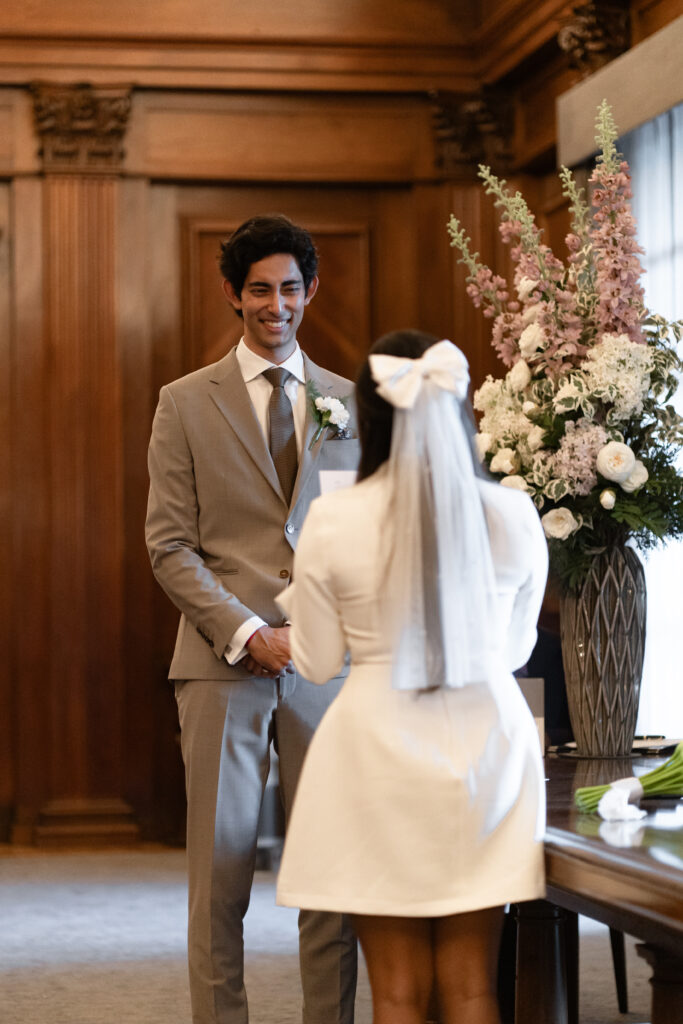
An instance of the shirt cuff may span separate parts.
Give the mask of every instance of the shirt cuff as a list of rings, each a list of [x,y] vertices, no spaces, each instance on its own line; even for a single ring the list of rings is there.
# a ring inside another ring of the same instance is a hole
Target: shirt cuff
[[[229,665],[234,665],[243,657],[247,654],[246,643],[254,633],[260,628],[268,624],[258,616],[252,616],[241,625],[233,635],[224,652],[224,657]]]

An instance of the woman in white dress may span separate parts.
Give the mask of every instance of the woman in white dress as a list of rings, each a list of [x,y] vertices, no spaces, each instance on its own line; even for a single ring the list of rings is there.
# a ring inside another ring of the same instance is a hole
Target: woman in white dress
[[[436,986],[443,1024],[499,1024],[494,982],[504,904],[543,897],[544,779],[539,741],[532,716],[511,673],[525,663],[533,647],[547,572],[547,548],[536,510],[527,495],[478,476],[471,448],[472,425],[465,408],[469,378],[465,356],[449,342],[413,331],[400,331],[379,339],[360,373],[356,393],[362,453],[358,484],[320,497],[312,505],[295,555],[294,580],[280,600],[292,622],[292,657],[301,674],[320,685],[338,672],[349,652],[352,668],[342,691],[323,718],[308,751],[288,828],[278,884],[278,903],[351,913],[366,960],[373,997],[374,1024],[424,1024],[431,987]]]

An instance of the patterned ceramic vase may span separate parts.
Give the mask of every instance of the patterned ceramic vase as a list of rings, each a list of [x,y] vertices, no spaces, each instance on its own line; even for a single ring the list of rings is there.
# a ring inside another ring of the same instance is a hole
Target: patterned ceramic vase
[[[562,596],[560,604],[561,644],[570,717],[578,754],[597,757],[622,757],[630,754],[636,727],[644,653],[646,618],[646,589],[643,567],[635,551],[627,547],[615,547],[595,556],[589,574],[578,592]]]

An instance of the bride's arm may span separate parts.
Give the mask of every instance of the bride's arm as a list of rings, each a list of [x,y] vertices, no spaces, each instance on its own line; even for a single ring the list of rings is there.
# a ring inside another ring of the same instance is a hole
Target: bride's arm
[[[292,622],[291,639],[292,659],[298,671],[308,680],[321,685],[340,673],[347,648],[337,601],[332,586],[328,556],[335,551],[334,529],[319,502],[314,502],[306,518],[295,554],[291,599],[287,591],[286,610]]]
[[[536,510],[530,502],[524,522],[524,539],[520,546],[529,569],[528,575],[515,596],[508,637],[508,664],[512,671],[526,664],[536,643],[537,635],[537,624],[545,591],[548,569],[548,555],[547,542]]]

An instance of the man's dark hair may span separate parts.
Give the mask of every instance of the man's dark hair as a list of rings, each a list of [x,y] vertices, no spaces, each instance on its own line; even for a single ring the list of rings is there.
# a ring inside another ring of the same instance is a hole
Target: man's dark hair
[[[318,254],[311,236],[307,230],[298,226],[281,214],[253,216],[235,230],[226,242],[221,243],[219,266],[224,278],[228,280],[237,295],[241,294],[247,275],[252,264],[272,255],[281,253],[293,256],[299,266],[306,293],[317,272],[318,264]]]

